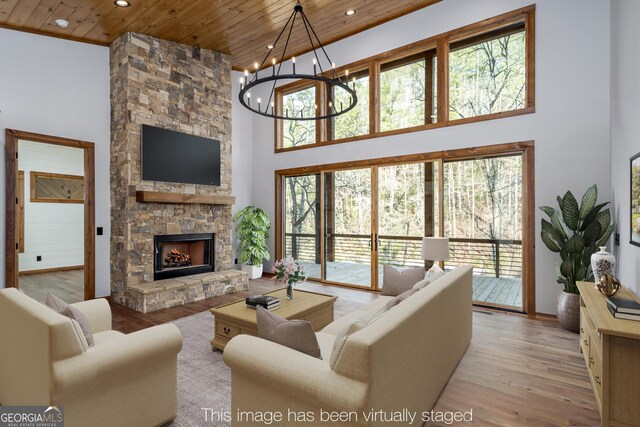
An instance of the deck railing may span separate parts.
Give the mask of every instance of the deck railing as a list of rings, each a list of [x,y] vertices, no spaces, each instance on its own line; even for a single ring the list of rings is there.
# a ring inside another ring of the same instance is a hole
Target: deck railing
[[[474,274],[489,275],[497,277],[522,277],[522,242],[518,240],[450,238],[450,259],[445,263],[447,268],[465,264],[474,265]],[[380,235],[378,246],[379,265],[390,264],[404,267],[423,266],[424,262],[421,258],[422,237],[408,236],[388,236]],[[327,247],[327,262],[345,262],[369,264],[370,260],[371,236],[356,234],[332,234],[328,240]],[[320,263],[319,237],[315,234],[295,233],[286,233],[286,255],[291,255],[297,259],[313,263]]]

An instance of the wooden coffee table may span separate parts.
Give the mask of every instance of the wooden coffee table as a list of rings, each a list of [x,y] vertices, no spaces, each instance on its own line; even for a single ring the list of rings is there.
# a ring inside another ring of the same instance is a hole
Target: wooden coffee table
[[[295,319],[308,320],[317,332],[333,321],[334,317],[334,304],[337,297],[308,291],[294,290],[292,301],[286,299],[286,288],[264,294],[280,298],[281,306],[273,312],[286,319]],[[209,310],[215,319],[214,334],[211,344],[213,349],[223,350],[230,339],[239,334],[258,336],[258,332],[256,320],[256,309],[246,308],[245,299],[241,301],[220,306]]]

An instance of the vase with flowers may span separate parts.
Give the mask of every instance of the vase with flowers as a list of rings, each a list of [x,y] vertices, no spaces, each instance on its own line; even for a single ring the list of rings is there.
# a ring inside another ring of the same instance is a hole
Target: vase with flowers
[[[304,270],[304,266],[292,257],[290,256],[275,262],[272,271],[275,276],[273,277],[276,281],[285,283],[287,287],[287,299],[290,300],[293,298],[293,286],[297,283],[306,280],[306,274]]]

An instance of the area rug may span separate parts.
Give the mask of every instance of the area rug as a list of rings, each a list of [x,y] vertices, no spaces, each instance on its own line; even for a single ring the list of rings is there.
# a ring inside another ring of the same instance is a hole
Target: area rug
[[[166,424],[166,427],[199,427],[204,426],[219,427],[228,426],[228,423],[205,420],[205,408],[222,413],[231,411],[231,371],[223,362],[222,351],[212,351],[210,341],[213,335],[213,316],[207,311],[172,322],[180,330],[183,336],[183,347],[178,357],[177,417],[173,422]],[[341,296],[336,300],[333,317],[338,318],[345,314],[360,308],[364,303]]]

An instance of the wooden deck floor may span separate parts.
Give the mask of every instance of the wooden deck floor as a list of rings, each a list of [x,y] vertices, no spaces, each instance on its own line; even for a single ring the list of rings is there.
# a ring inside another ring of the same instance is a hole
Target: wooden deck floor
[[[522,309],[522,285],[521,278],[497,278],[493,276],[481,275],[474,275],[473,282],[473,297],[475,302],[511,306],[517,309]],[[369,286],[371,281],[370,265],[341,262],[329,262],[327,265],[327,270],[326,274],[327,280],[334,282],[364,286]],[[312,263],[306,262],[303,265],[310,278],[320,278],[320,265]],[[379,266],[379,277],[381,282],[383,277],[383,268]]]

